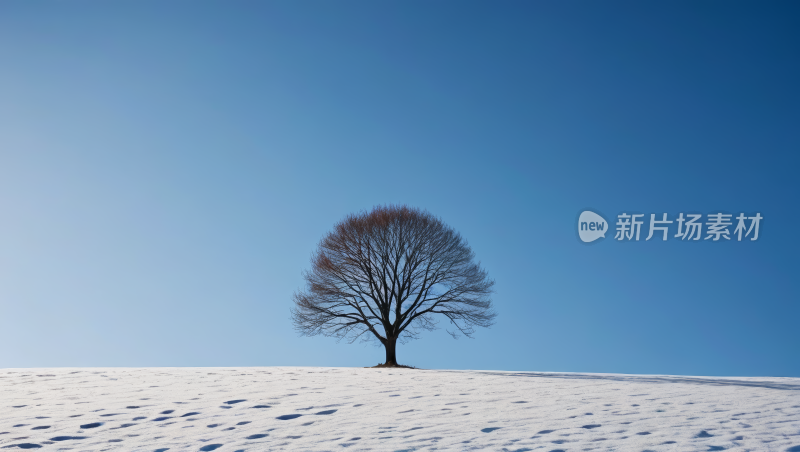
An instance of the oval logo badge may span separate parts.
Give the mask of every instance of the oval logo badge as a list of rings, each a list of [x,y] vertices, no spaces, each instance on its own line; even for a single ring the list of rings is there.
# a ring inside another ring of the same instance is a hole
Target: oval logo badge
[[[579,217],[578,224],[578,230],[579,236],[582,241],[587,243],[592,242],[600,238],[604,238],[608,228],[607,222],[599,215],[591,211],[582,211]]]

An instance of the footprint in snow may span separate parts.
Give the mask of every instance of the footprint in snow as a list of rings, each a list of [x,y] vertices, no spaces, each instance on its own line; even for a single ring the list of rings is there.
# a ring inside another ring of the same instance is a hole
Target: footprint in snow
[[[3,447],[17,447],[23,449],[28,449],[41,448],[42,446],[38,444],[28,443],[23,443],[19,444],[13,445]]]
[[[481,429],[481,432],[488,433],[489,433],[496,430],[500,429],[500,427],[488,427],[490,428],[485,428]]]
[[[245,438],[249,440],[250,440],[263,438],[268,436],[268,434],[255,434],[247,437]]]
[[[92,423],[80,425],[80,428],[83,429],[87,429],[96,428],[101,426],[105,423],[101,422],[95,422],[97,423]]]
[[[591,429],[601,427],[601,425],[599,424],[588,424],[590,425],[585,425],[580,428],[588,429]]]
[[[316,413],[314,414],[317,415],[329,415],[334,413],[338,410],[335,409],[333,410],[327,410]]]
[[[138,424],[132,423],[124,423],[126,424],[122,424],[118,427],[114,428],[111,429],[117,429],[130,427]]]
[[[217,449],[223,445],[221,444],[209,444],[211,445],[207,445],[200,448],[199,451],[204,452],[212,451]]]
[[[695,437],[700,438],[706,438],[714,436],[705,431],[702,431]]]

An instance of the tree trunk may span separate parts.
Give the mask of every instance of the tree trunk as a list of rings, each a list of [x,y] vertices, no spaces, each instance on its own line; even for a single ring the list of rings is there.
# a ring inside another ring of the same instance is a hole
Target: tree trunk
[[[386,355],[386,360],[385,365],[397,365],[396,354],[396,347],[397,337],[388,337],[385,343]]]

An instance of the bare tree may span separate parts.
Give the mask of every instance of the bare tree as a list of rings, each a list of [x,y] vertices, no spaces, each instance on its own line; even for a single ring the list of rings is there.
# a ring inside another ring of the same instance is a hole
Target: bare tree
[[[386,349],[386,365],[397,365],[396,343],[416,338],[421,330],[434,330],[441,315],[448,319],[454,329],[448,331],[454,338],[461,334],[471,338],[475,326],[490,327],[495,317],[490,296],[494,282],[474,259],[474,253],[462,237],[438,218],[425,211],[405,206],[379,206],[370,211],[352,214],[334,226],[333,231],[324,236],[312,257],[310,271],[304,272],[307,288],[293,296],[292,319],[296,330],[303,336],[323,335],[346,339],[351,343],[360,338],[376,338]]]

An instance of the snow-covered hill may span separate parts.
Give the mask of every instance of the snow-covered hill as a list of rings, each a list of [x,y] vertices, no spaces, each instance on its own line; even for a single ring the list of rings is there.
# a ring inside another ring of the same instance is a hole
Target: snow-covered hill
[[[0,370],[0,448],[53,450],[198,451],[344,450],[403,451],[429,450],[552,451],[616,450],[697,451],[713,450],[800,451],[800,378],[719,378],[511,372],[336,368],[62,368]]]

